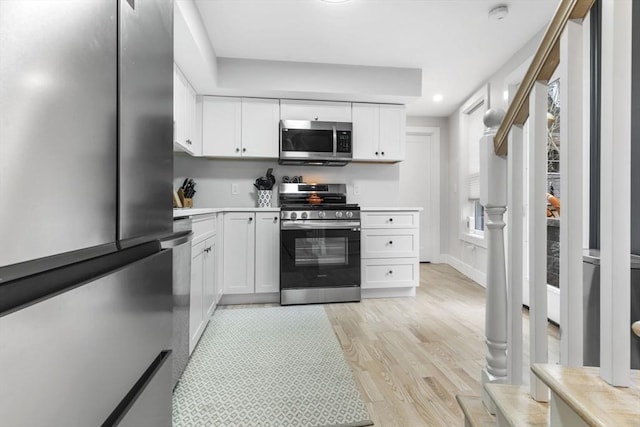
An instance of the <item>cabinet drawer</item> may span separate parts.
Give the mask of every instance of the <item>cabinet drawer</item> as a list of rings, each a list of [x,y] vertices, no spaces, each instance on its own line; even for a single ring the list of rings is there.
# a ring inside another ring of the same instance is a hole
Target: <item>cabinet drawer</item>
[[[418,261],[415,257],[406,259],[367,259],[363,260],[361,269],[362,283],[361,285],[363,289],[372,288],[409,287],[414,287],[418,285],[419,278]]]
[[[196,244],[210,236],[216,234],[216,214],[212,214],[210,215],[201,215],[193,217],[192,224],[192,230],[194,235],[192,245]]]
[[[363,228],[418,228],[418,212],[361,212],[361,223]]]
[[[414,229],[394,229],[390,230],[384,229],[363,229],[361,234],[362,254],[362,258],[380,258],[413,257],[418,257],[418,230]]]

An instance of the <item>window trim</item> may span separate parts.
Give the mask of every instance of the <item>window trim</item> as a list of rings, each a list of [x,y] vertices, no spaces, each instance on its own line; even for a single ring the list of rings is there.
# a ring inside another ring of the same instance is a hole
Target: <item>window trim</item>
[[[485,112],[490,108],[489,87],[488,83],[483,86],[471,96],[467,100],[458,111],[459,122],[458,126],[459,136],[459,166],[458,177],[459,199],[458,214],[460,218],[459,231],[459,239],[466,242],[483,248],[487,247],[484,231],[469,231],[466,224],[469,216],[475,215],[475,208],[467,213],[468,205],[473,204],[473,199],[468,199],[468,178],[469,174],[468,167],[469,162],[467,145],[468,141],[463,140],[466,136],[467,132],[465,124],[465,116],[470,114],[481,108]]]

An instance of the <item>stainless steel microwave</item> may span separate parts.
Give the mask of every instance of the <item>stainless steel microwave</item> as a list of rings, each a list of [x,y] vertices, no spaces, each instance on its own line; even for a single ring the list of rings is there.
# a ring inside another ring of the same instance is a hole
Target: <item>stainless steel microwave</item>
[[[353,151],[352,146],[352,124],[340,122],[307,121],[297,120],[280,120],[280,149],[279,164],[299,165],[344,166],[352,160]]]

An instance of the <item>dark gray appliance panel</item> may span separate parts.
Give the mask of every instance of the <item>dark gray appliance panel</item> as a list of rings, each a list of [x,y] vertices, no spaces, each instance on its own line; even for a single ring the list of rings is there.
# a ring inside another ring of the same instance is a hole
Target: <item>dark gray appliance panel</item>
[[[0,198],[4,206],[0,209],[0,238],[3,246],[0,252],[0,267],[114,242],[116,235],[117,85],[117,4],[110,0],[81,0],[42,2],[15,0],[0,0],[0,158]]]
[[[0,389],[0,418],[2,425],[19,426],[44,426],[53,423],[70,427],[101,425],[118,405],[161,352],[170,348],[172,320],[172,253],[168,249],[128,265],[110,274],[25,308],[0,317],[0,375],[3,383]],[[165,375],[166,381],[163,387],[170,391],[170,375]],[[171,399],[163,403],[171,407]]]
[[[119,427],[172,427],[172,388],[168,385],[171,381],[172,354],[162,361],[163,362],[145,386],[144,390],[139,394],[123,416],[116,424]]]
[[[173,172],[173,9],[171,0],[120,0],[120,80],[119,84],[120,104],[119,179],[119,240],[144,239],[151,235],[171,233],[172,227],[172,201],[171,197]]]

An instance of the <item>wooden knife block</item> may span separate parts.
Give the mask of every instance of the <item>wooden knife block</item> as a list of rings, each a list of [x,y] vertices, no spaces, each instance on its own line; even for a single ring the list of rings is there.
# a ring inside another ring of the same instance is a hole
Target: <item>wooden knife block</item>
[[[183,208],[192,208],[193,206],[193,199],[191,198],[186,198],[182,189],[178,189],[178,196],[182,205]]]

